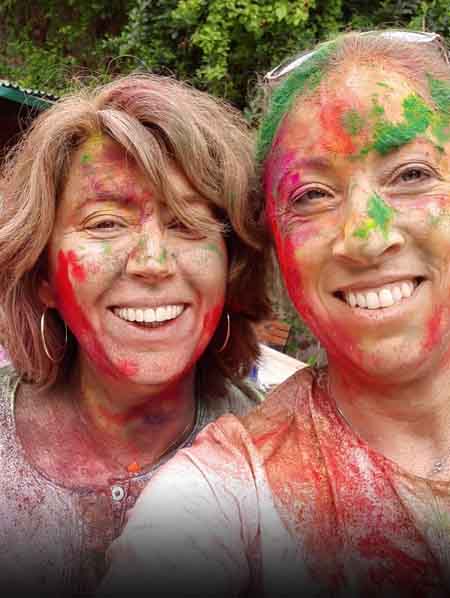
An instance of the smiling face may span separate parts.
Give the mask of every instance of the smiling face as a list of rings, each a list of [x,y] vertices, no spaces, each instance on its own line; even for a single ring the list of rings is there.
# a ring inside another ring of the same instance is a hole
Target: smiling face
[[[280,127],[265,167],[267,213],[287,287],[296,307],[327,349],[331,364],[339,363],[380,380],[388,374],[399,380],[414,376],[419,369],[448,358],[450,330],[450,116],[442,100],[450,98],[450,86],[429,78],[431,94],[436,103],[425,100],[406,79],[388,69],[352,65],[323,82],[312,97],[300,99]]]
[[[58,206],[55,225],[48,247],[49,279],[41,285],[41,296],[46,304],[56,307],[78,341],[81,361],[100,375],[161,388],[171,384],[190,371],[210,341],[221,315],[224,302],[228,263],[224,240],[218,232],[211,232],[207,236],[182,225],[162,198],[157,196],[143,173],[119,145],[107,137],[93,136],[80,147],[73,157],[70,169]],[[169,177],[177,196],[184,198],[199,215],[212,215],[208,206],[176,168],[170,168]]]

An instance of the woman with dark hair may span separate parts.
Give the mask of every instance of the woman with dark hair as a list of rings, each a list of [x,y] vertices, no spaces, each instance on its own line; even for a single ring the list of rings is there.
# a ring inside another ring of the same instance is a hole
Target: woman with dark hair
[[[226,411],[243,415],[258,399],[244,379],[259,352],[251,324],[266,315],[268,303],[265,292],[264,236],[249,214],[259,208],[254,202],[251,146],[245,125],[236,113],[205,94],[166,77],[129,76],[93,91],[82,92],[62,100],[38,118],[6,167],[0,214],[0,268],[1,340],[14,366],[0,370],[0,440],[2,499],[0,503],[0,585],[7,595],[83,595],[94,588],[102,575],[105,549],[121,531],[127,511],[158,466],[191,441],[204,425]]]
[[[328,366],[320,371],[302,370],[279,387],[263,405],[245,417],[227,415],[210,425],[190,449],[182,451],[151,482],[131,515],[127,529],[111,550],[112,569],[104,586],[105,595],[126,588],[129,594],[145,591],[146,595],[242,596],[246,591],[258,596],[445,596],[450,590],[450,74],[447,51],[438,35],[398,31],[350,33],[294,58],[265,76],[271,91],[259,137],[258,154],[265,197],[266,215],[286,285],[298,310],[328,353]]]

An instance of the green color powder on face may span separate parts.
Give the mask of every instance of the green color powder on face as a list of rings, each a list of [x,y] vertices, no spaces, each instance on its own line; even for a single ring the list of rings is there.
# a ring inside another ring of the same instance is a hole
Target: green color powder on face
[[[433,113],[430,108],[421,97],[416,94],[410,94],[403,100],[403,113],[404,121],[397,123],[393,123],[383,119],[376,123],[374,131],[374,140],[372,146],[380,155],[386,155],[391,151],[404,145],[410,142],[419,135],[424,133],[430,125],[432,119]]]
[[[163,265],[166,263],[168,255],[167,249],[164,247],[163,247],[160,252],[160,254],[156,259],[156,260],[159,264]]]
[[[385,238],[387,238],[389,231],[389,227],[394,216],[394,212],[393,208],[386,204],[382,198],[376,193],[374,193],[369,200],[368,209],[368,214],[369,218],[365,219],[362,224],[353,234],[353,236],[363,239],[367,239],[372,230],[379,229]]]
[[[304,63],[287,76],[285,80],[275,89],[272,95],[267,113],[261,124],[258,134],[256,153],[257,160],[261,162],[266,158],[277,131],[285,115],[291,110],[297,97],[304,92],[311,92],[318,86],[324,74],[324,70],[331,56],[335,50],[338,43],[334,42],[325,44],[320,48]]]
[[[356,237],[363,239],[367,239],[369,236],[370,232],[376,228],[376,224],[374,220],[371,218],[366,218],[358,228],[358,229],[354,231],[353,236]]]
[[[450,83],[446,81],[440,80],[433,78],[429,73],[427,76],[430,93],[433,101],[437,109],[441,112],[446,114],[450,114]]]
[[[105,240],[102,244],[103,254],[106,256],[110,256],[112,253],[112,247],[110,242],[106,241]]]
[[[222,254],[218,247],[214,244],[212,243],[208,243],[205,247],[205,249],[212,252],[216,254],[220,257],[222,256]]]
[[[364,120],[357,110],[352,109],[345,112],[342,116],[342,125],[344,129],[349,135],[354,136],[360,133],[364,126]]]
[[[432,133],[439,143],[443,144],[450,140],[450,83],[441,80],[435,79],[430,75],[427,76],[430,94],[433,101],[437,109],[437,113],[433,115],[431,126]]]
[[[383,88],[388,90],[390,91],[394,91],[394,88],[388,84],[384,82],[377,82],[376,85]]]
[[[80,160],[82,165],[88,164],[92,161],[92,157],[89,153],[85,153],[81,156],[81,160]]]

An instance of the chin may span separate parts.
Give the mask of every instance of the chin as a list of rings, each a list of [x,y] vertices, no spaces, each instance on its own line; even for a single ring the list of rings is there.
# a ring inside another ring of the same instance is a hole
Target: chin
[[[435,367],[439,357],[432,352],[424,349],[422,342],[396,338],[378,341],[372,350],[361,347],[357,357],[353,354],[347,356],[348,361],[358,373],[360,378],[365,378],[373,384],[383,386],[390,386],[398,384],[406,384],[424,375]]]

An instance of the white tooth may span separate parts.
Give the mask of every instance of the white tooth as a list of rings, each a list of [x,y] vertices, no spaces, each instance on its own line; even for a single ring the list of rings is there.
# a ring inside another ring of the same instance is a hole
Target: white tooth
[[[127,319],[132,322],[134,322],[136,319],[136,313],[134,308],[128,308],[127,311]]]
[[[156,310],[156,321],[159,322],[163,321],[165,318],[165,309],[162,307],[158,307]]]
[[[347,295],[347,301],[350,305],[351,307],[355,307],[356,305],[356,297],[354,293],[350,292]]]
[[[413,291],[411,283],[409,283],[403,282],[401,286],[401,290],[403,297],[407,297],[406,298],[411,296]]]
[[[380,305],[379,299],[377,293],[372,291],[369,291],[366,295],[367,304],[367,308],[370,309],[377,309],[381,306]]]
[[[150,308],[148,308],[144,310],[144,322],[149,323],[153,322],[154,320],[154,314],[152,309]]]
[[[171,305],[173,306],[168,306],[167,310],[169,318],[170,319],[176,318],[175,317],[175,306]]]
[[[139,322],[143,322],[144,317],[143,314],[143,310],[141,309],[136,309],[135,312],[136,321]]]
[[[403,296],[402,293],[401,289],[397,286],[395,286],[392,290],[392,295],[395,301],[397,302],[401,300]]]
[[[364,308],[367,306],[366,297],[361,293],[357,293],[356,296],[357,303],[360,307]]]
[[[176,305],[176,316],[180,315],[181,314],[183,310],[183,306],[182,305],[178,305],[177,307]]]
[[[390,290],[386,288],[383,288],[379,293],[379,300],[382,307],[386,307],[390,306],[394,304],[394,300],[392,294]]]

